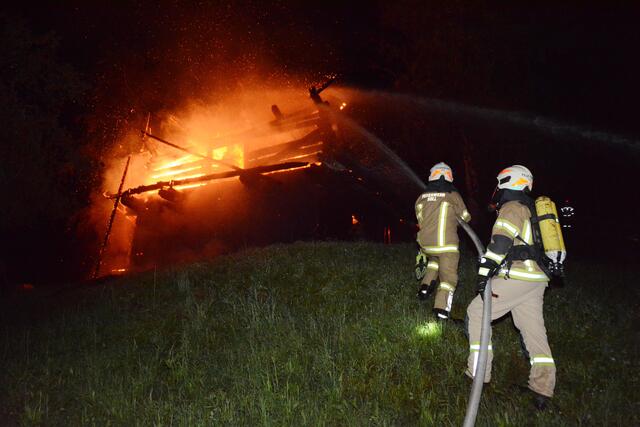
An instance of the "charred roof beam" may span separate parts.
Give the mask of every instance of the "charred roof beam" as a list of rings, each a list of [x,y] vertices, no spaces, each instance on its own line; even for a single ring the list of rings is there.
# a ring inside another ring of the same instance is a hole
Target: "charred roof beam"
[[[259,174],[309,166],[309,162],[287,162],[279,164],[260,166],[254,168],[237,170],[223,172],[205,175],[203,176],[178,180],[162,181],[148,185],[144,185],[129,189],[121,194],[122,197],[126,197],[147,192],[158,190],[165,188],[171,188],[191,184],[201,183],[213,180],[228,178],[239,176],[246,174]],[[119,194],[105,193],[105,197],[109,199],[115,199]]]

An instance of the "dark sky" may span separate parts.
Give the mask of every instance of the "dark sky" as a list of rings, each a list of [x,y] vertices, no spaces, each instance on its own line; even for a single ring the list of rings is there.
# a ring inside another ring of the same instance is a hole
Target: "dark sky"
[[[301,75],[311,80],[328,73],[338,73],[343,81],[358,85],[392,89],[483,106],[524,111],[623,133],[640,134],[635,105],[640,93],[640,62],[637,57],[639,7],[608,2],[512,2],[432,2],[399,0],[392,2],[313,2],[258,1],[192,2],[165,1],[143,2],[97,2],[75,1],[45,5],[17,3],[7,7],[10,14],[23,17],[35,33],[53,31],[59,36],[61,56],[81,70],[95,87],[107,88],[111,96],[132,97],[139,86],[144,88],[146,108],[164,107],[179,95],[192,95],[202,88],[200,78],[203,74],[229,68],[256,69],[268,76]],[[184,81],[179,93],[168,93],[166,81]]]

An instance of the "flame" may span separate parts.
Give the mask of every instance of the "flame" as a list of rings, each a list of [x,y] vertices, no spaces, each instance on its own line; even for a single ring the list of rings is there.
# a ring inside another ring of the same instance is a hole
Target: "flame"
[[[307,145],[303,145],[299,147],[303,149],[306,148],[320,146],[324,145],[324,142],[321,141],[319,142]]]
[[[203,186],[208,184],[205,182],[202,183],[188,184],[176,186],[174,187],[173,188],[177,190],[181,190],[193,188]]]
[[[179,180],[200,177],[206,175],[205,168],[215,170],[226,167],[225,164],[231,165],[244,168],[244,152],[240,144],[231,144],[229,145],[221,146],[210,150],[211,155],[210,159],[215,162],[191,154],[167,161],[152,169],[155,172],[161,172],[149,175],[145,181],[150,184],[162,180]],[[178,188],[191,188],[204,185],[207,183],[199,183],[175,187]],[[200,171],[197,173],[189,173],[189,172]],[[191,144],[194,141],[189,140]]]
[[[292,171],[305,169],[309,168],[314,165],[320,165],[317,163],[313,163],[315,164],[310,164],[302,166],[279,170],[268,172],[263,172],[262,175],[270,175],[274,174],[287,173]]]
[[[145,138],[141,145],[138,139],[139,132],[123,132],[113,151],[114,157],[104,176],[104,187],[112,190],[117,188],[122,176],[123,164],[120,153],[123,147],[140,147],[139,153],[134,153],[123,190],[152,185],[154,189],[133,194],[141,203],[131,204],[136,208],[159,197],[157,189],[161,186],[191,193],[188,209],[200,209],[211,194],[199,188],[217,183],[238,181],[238,176],[195,182],[207,176],[239,168],[245,169],[294,161],[314,162],[300,167],[266,173],[264,175],[284,173],[319,165],[319,155],[325,146],[321,136],[306,137],[319,128],[320,113],[308,98],[306,85],[294,88],[288,80],[285,87],[241,86],[240,90],[221,96],[217,95],[198,103],[185,102],[179,110],[158,113],[154,116],[145,114],[146,123],[136,123],[133,131],[143,129],[161,139]],[[102,266],[105,273],[124,273],[129,266],[126,261],[140,261],[143,256],[154,256],[149,253],[143,255],[133,243],[140,211],[121,204],[109,242],[109,251]],[[268,107],[276,101],[282,104],[285,120],[274,124],[273,114]],[[102,231],[108,212],[103,212],[102,204],[95,204],[97,225]],[[345,109],[346,103],[337,102],[337,106]]]
[[[212,158],[216,160],[222,160],[227,152],[228,151],[228,147],[227,146],[223,146],[212,150]]]
[[[200,160],[198,157],[190,154],[171,162],[165,164],[155,169],[154,170],[154,171],[158,171],[171,168],[173,167],[180,166],[186,163],[194,162]]]
[[[175,170],[170,171],[155,175],[152,176],[153,179],[158,179],[163,177],[174,176],[183,173],[188,172],[202,168],[202,164],[197,166],[191,167],[183,169]]]
[[[352,225],[356,225],[360,222],[359,221],[355,215],[356,214],[352,214],[351,217],[352,221]]]
[[[287,161],[290,161],[299,159],[306,158],[310,156],[315,155],[322,153],[321,149],[320,151],[316,151],[309,153],[302,154],[297,156],[289,157],[285,160]]]
[[[206,175],[203,173],[199,173],[201,174],[196,174],[184,176],[180,176],[179,179],[183,180],[185,179],[196,178]]]
[[[244,150],[240,144],[233,144],[217,148],[212,150],[212,155],[215,160],[224,160],[225,162],[244,169]]]

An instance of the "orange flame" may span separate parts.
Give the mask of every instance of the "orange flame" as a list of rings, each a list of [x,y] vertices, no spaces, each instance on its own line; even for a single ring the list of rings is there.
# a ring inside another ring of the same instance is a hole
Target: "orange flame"
[[[155,175],[152,176],[153,179],[157,179],[160,178],[173,176],[188,172],[202,168],[202,164],[197,166],[192,167],[176,170],[174,170]]]

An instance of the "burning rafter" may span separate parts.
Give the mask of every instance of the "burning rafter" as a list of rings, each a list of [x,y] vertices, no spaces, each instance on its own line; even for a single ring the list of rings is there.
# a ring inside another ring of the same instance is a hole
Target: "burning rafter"
[[[156,136],[150,133],[145,130],[142,130],[142,135],[153,139],[164,144],[172,147],[187,153],[193,156],[199,157],[201,158],[217,164],[241,171],[243,169],[238,166],[221,161],[199,153],[194,152],[190,150],[178,145]]]
[[[248,169],[240,169],[201,176],[197,177],[167,181],[162,181],[149,185],[144,185],[129,189],[122,193],[121,197],[126,197],[147,192],[169,188],[201,183],[205,183],[212,180],[235,177],[236,176],[253,175],[309,166],[309,162],[288,162],[279,164],[260,166]],[[112,199],[117,198],[119,194],[105,193],[105,197]]]

